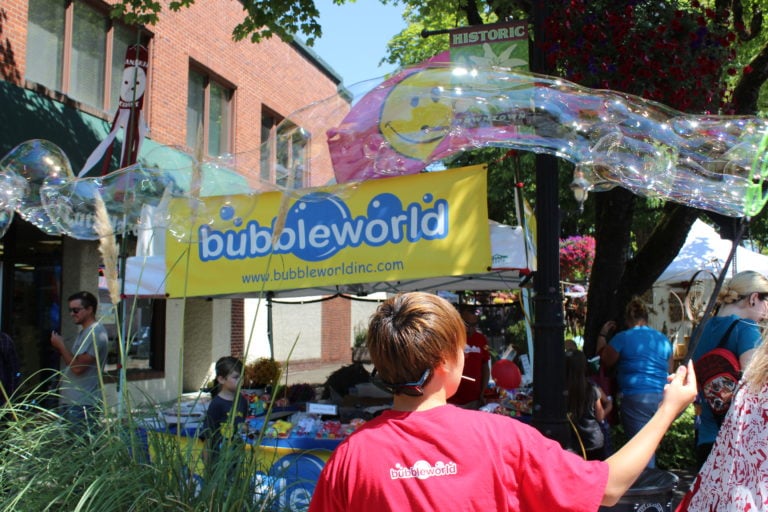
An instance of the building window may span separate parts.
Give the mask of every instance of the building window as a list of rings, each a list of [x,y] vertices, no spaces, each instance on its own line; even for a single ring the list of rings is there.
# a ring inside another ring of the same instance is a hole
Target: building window
[[[219,156],[231,152],[232,102],[234,95],[234,88],[226,86],[206,73],[196,69],[191,69],[189,74],[187,112],[187,133],[186,138],[187,146],[191,148],[197,148],[200,143],[205,154],[211,156]]]
[[[49,89],[60,92],[81,103],[106,111],[113,111],[117,108],[127,46],[139,43],[148,46],[149,36],[109,19],[108,13],[83,2],[70,2],[66,0],[30,0],[26,66],[26,78]]]
[[[109,339],[108,354],[105,370],[109,372],[116,371],[119,367],[120,356],[119,339],[127,340],[124,346],[126,350],[125,359],[125,366],[129,373],[145,371],[164,371],[165,339],[165,300],[150,298],[127,298],[125,304],[114,306],[110,301],[108,289],[99,287],[99,304],[98,319],[107,330]],[[123,318],[130,318],[129,322],[124,322]]]
[[[269,110],[263,108],[261,119],[261,165],[260,176],[263,182],[275,184],[282,188],[294,189],[309,186],[309,176],[305,173],[309,139],[308,132],[290,121],[286,120]]]

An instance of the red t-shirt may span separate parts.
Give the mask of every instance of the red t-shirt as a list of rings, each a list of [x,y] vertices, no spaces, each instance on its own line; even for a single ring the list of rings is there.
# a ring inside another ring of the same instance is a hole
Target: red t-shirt
[[[415,412],[386,411],[364,425],[337,448],[323,469],[313,495],[309,512],[408,511],[478,510],[487,511],[596,511],[604,495],[608,474],[608,465],[601,461],[585,461],[523,423],[509,417],[445,405],[425,411]]]
[[[447,402],[458,405],[462,405],[481,398],[482,386],[481,378],[483,365],[487,366],[490,359],[490,354],[487,347],[487,338],[481,333],[475,332],[468,338],[464,353],[465,356],[464,363],[463,375],[474,378],[474,382],[464,379],[461,380],[459,387],[456,393]]]

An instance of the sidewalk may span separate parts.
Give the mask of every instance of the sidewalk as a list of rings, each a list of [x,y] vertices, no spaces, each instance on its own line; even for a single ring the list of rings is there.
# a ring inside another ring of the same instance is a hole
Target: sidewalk
[[[349,363],[330,363],[326,364],[318,365],[308,369],[300,367],[294,370],[289,363],[287,373],[281,380],[281,383],[285,383],[287,378],[287,385],[303,383],[318,385],[324,384],[330,374]]]

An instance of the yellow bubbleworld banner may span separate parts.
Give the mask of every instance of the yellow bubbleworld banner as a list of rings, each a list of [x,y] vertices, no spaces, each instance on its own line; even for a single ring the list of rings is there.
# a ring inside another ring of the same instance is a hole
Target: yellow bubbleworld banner
[[[490,239],[487,214],[485,165],[453,170],[374,180],[359,183],[310,189],[288,196],[278,192],[249,196],[205,197],[204,211],[218,213],[214,222],[200,213],[201,203],[194,208],[187,199],[174,199],[170,206],[172,219],[202,219],[191,224],[187,241],[181,241],[169,230],[166,240],[167,293],[171,297],[209,296],[253,293],[478,273],[487,272],[491,261]]]

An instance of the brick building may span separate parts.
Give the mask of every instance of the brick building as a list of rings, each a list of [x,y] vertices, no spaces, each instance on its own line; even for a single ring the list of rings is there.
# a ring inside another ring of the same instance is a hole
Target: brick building
[[[344,92],[338,76],[317,55],[299,41],[287,43],[276,37],[257,43],[232,41],[232,30],[245,14],[239,1],[202,0],[176,13],[166,9],[155,26],[136,28],[109,19],[109,3],[86,0],[5,0],[0,7],[0,158],[22,142],[37,139],[50,140],[64,151],[76,176],[94,149],[108,136],[118,106],[126,47],[139,43],[149,50],[143,112],[150,131],[139,156],[164,147],[200,148],[210,159],[226,155],[247,155],[237,177],[227,176],[228,194],[280,183],[281,152],[263,150],[275,146],[281,121],[307,104]],[[131,388],[161,400],[174,397],[178,389],[193,390],[200,386],[213,360],[227,354],[265,355],[267,329],[263,306],[251,299],[195,298],[180,300],[144,297],[129,301],[132,320],[119,325],[106,298],[99,310],[112,338],[128,338],[129,362],[128,380]],[[99,290],[99,255],[96,243],[42,231],[16,215],[2,240],[2,329],[14,336],[27,375],[58,366],[58,358],[48,349],[51,328],[73,337],[74,327],[65,314],[66,298],[76,290]],[[354,325],[367,314],[343,299],[318,302],[300,311],[295,306],[273,305],[274,356],[284,358],[297,335],[302,337],[292,360],[297,364],[348,362]],[[302,186],[323,185],[333,177],[330,160],[322,145],[311,147],[316,165],[300,176]],[[323,119],[307,119],[303,128],[322,141]],[[310,148],[298,145],[290,150],[290,158],[301,159]],[[111,171],[119,167],[118,149],[106,163]],[[87,173],[87,177],[101,174],[102,161]]]

